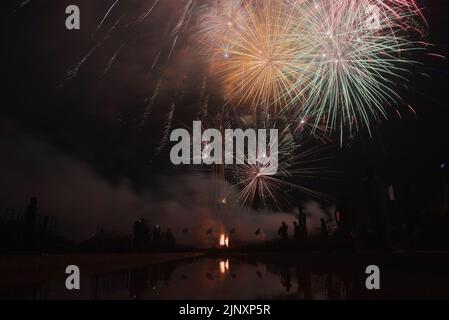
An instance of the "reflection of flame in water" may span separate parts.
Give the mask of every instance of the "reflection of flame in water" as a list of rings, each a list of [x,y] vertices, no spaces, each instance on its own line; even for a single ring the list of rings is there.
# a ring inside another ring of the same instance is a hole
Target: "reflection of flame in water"
[[[219,268],[220,268],[220,272],[221,274],[225,274],[225,273],[229,272],[229,260],[225,260],[227,261],[220,261]]]
[[[219,242],[220,247],[229,247],[229,237],[224,234],[221,234]]]

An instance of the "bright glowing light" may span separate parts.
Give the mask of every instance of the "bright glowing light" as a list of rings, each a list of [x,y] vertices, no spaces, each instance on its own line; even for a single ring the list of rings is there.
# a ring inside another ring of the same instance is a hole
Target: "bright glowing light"
[[[225,273],[229,272],[230,267],[229,266],[229,261],[228,259],[225,261],[223,260],[219,262],[219,266],[220,272],[221,274],[225,274]]]
[[[225,248],[229,247],[229,237],[225,234],[221,234],[220,237],[219,242],[219,246],[222,247],[227,247]]]

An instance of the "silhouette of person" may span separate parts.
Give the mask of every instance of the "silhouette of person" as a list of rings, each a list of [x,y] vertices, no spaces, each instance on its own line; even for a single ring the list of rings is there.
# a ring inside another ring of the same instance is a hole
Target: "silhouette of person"
[[[302,236],[305,240],[306,239],[308,235],[307,226],[307,218],[303,208],[301,206],[299,209],[299,214],[298,218],[300,227],[301,228]]]
[[[296,271],[298,287],[298,292],[299,294],[302,290],[303,292],[305,301],[306,300],[313,300],[312,289],[311,276],[309,271],[303,267],[302,267],[298,265],[296,267]]]
[[[417,197],[413,195],[410,184],[406,184],[404,187],[403,197],[402,201],[403,207],[403,227],[405,228],[405,232],[407,240],[408,249],[413,250],[415,243],[415,238],[416,226],[418,221],[419,211],[420,210]]]
[[[338,226],[339,231],[343,238],[347,238],[351,236],[352,228],[353,217],[352,216],[352,209],[349,205],[345,197],[341,197],[337,205],[334,213],[334,217],[336,222]]]
[[[326,237],[326,239],[329,235],[329,230],[327,224],[330,222],[328,221],[327,221],[323,218],[320,219],[321,225],[321,229],[322,235]]]
[[[145,220],[143,219],[139,219],[134,223],[133,234],[133,249],[136,251],[140,252],[144,252],[148,247],[148,240],[149,234],[147,224]]]
[[[288,240],[288,227],[286,223],[284,222],[282,222],[282,224],[279,229],[278,231],[278,235],[280,236],[282,240]]]
[[[28,249],[32,249],[34,246],[34,241],[36,224],[37,214],[37,208],[38,200],[36,197],[32,197],[25,211],[25,216],[24,235],[25,245]]]
[[[161,249],[162,240],[163,236],[160,227],[157,225],[156,224],[153,228],[152,233],[152,246],[157,250]]]
[[[327,297],[330,299],[335,298],[336,296],[335,288],[334,287],[333,278],[332,274],[328,274],[326,279],[327,289]]]
[[[301,228],[299,224],[297,224],[299,223],[295,221],[293,222],[294,228],[294,239],[295,241],[299,241],[301,238]]]
[[[165,243],[167,248],[171,249],[175,248],[176,244],[176,240],[170,228],[169,227],[166,231],[165,236]]]
[[[289,292],[292,286],[291,282],[291,278],[290,271],[288,266],[286,266],[282,269],[281,276],[281,282],[282,286],[286,289],[286,292]]]
[[[135,268],[130,270],[129,275],[129,293],[131,298],[135,300],[139,300],[140,299],[147,288],[148,287],[149,271],[147,267],[143,267],[141,268]]]
[[[372,168],[366,170],[366,176],[364,180],[365,204],[366,205],[365,209],[369,216],[370,226],[376,237],[380,242],[379,248],[385,249],[389,248],[389,226],[388,207],[387,203],[388,199],[387,189],[381,178],[376,173]]]

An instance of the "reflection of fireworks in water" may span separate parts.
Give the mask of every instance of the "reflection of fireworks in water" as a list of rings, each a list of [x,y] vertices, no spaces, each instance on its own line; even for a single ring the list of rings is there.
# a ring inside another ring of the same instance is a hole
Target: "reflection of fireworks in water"
[[[314,165],[324,159],[318,159],[314,157],[322,151],[318,148],[314,148],[306,149],[306,143],[299,145],[295,142],[289,127],[280,132],[278,151],[277,155],[279,165],[277,173],[270,175],[266,174],[268,164],[261,158],[275,156],[275,154],[257,155],[257,160],[255,164],[249,164],[248,157],[245,158],[245,164],[226,165],[226,175],[229,181],[233,184],[237,194],[237,200],[242,204],[246,206],[251,206],[255,204],[277,208],[281,208],[286,205],[290,205],[289,192],[297,191],[309,195],[321,198],[326,196],[295,182],[299,180],[301,184],[306,179],[311,179],[324,178],[324,174],[329,173],[325,169]]]

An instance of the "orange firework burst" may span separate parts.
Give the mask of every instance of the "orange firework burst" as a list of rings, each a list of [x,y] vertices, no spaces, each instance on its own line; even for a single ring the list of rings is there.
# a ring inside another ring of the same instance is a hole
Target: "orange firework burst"
[[[229,50],[217,63],[217,72],[226,89],[226,95],[232,100],[236,101],[238,105],[245,104],[256,108],[262,104],[266,110],[277,112],[282,108],[282,104],[294,96],[291,91],[297,81],[298,62],[295,58],[297,47],[290,45],[288,40],[290,28],[293,20],[286,6],[281,6],[276,0],[256,4],[244,2],[243,6],[246,18],[241,20],[239,26],[233,29],[233,33],[229,40]]]

